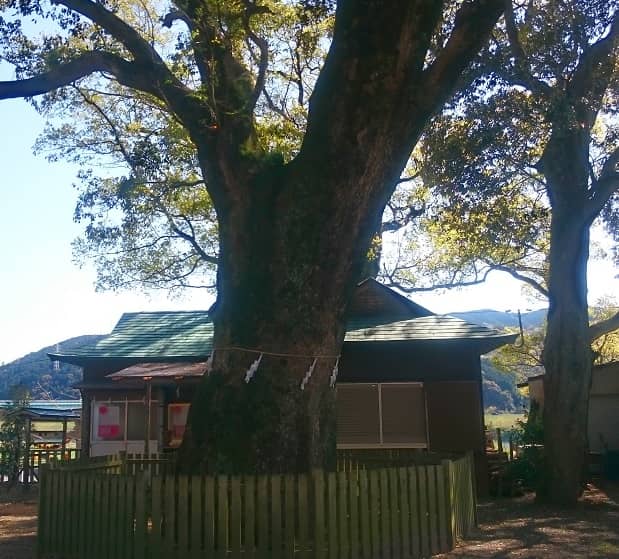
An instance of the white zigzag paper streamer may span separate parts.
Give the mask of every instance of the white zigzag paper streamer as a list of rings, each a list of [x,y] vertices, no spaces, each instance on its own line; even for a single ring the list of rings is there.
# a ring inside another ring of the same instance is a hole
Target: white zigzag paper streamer
[[[263,356],[262,352],[259,357],[251,364],[247,371],[244,379],[245,383],[249,383],[255,374],[258,368],[263,357]]]
[[[332,388],[335,386],[339,370],[339,357],[338,357],[334,366],[330,379],[330,387]]]
[[[313,373],[317,363],[317,358],[314,358],[314,359],[303,379],[300,386],[301,390],[303,391],[308,383]]]
[[[212,351],[207,360],[205,374],[208,375],[212,371],[213,365],[214,355],[214,351]]]

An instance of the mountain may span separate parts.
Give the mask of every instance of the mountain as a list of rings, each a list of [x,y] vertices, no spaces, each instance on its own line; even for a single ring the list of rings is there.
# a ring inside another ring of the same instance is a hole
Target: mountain
[[[449,313],[450,315],[472,323],[492,328],[519,328],[517,312],[504,312],[487,309],[482,310],[476,310],[465,312],[459,312]],[[540,309],[522,313],[522,323],[524,329],[534,329],[543,326],[546,317],[547,309]]]
[[[71,388],[71,385],[81,380],[81,371],[79,367],[58,362],[58,369],[54,370],[54,365],[46,354],[56,351],[56,344],[31,353],[10,363],[0,365],[0,399],[11,399],[11,388],[19,384],[29,388],[32,399],[79,399],[79,392]],[[58,344],[64,351],[74,349],[89,344],[94,343],[103,337],[102,335],[85,335],[63,341]]]
[[[482,369],[482,383],[483,401],[485,409],[494,408],[496,411],[513,413],[522,412],[523,408],[528,408],[527,398],[521,395],[516,385],[517,379],[516,374],[509,372],[503,372],[493,367],[486,357],[482,357],[481,363]]]

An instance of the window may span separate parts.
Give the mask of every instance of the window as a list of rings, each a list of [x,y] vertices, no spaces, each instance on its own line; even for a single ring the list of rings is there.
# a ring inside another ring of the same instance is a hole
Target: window
[[[146,409],[144,400],[126,400],[93,401],[92,440],[96,442],[111,441],[143,441],[145,437]],[[151,401],[150,440],[157,440],[158,420],[158,405],[157,401]]]
[[[190,404],[186,403],[174,403],[168,405],[168,422],[169,446],[174,447],[179,446],[182,441],[187,421]]]
[[[427,447],[426,405],[422,383],[344,383],[337,386],[337,445],[342,448],[403,447]]]
[[[93,416],[94,440],[103,441],[113,441],[124,440],[125,412],[125,407],[124,403],[112,402],[96,402],[93,408],[94,418]]]

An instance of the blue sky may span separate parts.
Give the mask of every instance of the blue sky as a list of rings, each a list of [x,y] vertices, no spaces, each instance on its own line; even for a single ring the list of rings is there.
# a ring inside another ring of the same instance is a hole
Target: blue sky
[[[0,121],[3,125],[0,140],[0,257],[0,363],[7,362],[43,347],[76,335],[109,332],[122,313],[129,311],[177,309],[207,309],[213,300],[201,291],[192,293],[182,300],[169,301],[162,295],[150,298],[138,293],[95,293],[93,269],[80,269],[72,263],[71,242],[80,232],[80,227],[71,220],[77,192],[72,187],[77,169],[66,164],[48,163],[43,156],[32,156],[32,146],[43,125],[43,119],[22,100],[0,101]],[[539,307],[522,296],[520,284],[501,273],[494,273],[486,285],[465,290],[434,294],[416,294],[412,298],[434,311],[441,313],[479,308],[509,309]],[[590,268],[590,303],[603,294],[619,294],[619,280],[613,277],[616,272],[608,262],[594,262]],[[0,79],[10,79],[8,75],[0,70]]]

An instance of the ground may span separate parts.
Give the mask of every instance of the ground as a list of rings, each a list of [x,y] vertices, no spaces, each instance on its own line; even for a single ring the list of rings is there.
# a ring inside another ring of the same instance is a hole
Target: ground
[[[479,507],[479,529],[450,553],[438,556],[442,559],[534,559],[566,557],[573,559],[598,558],[619,559],[619,485],[597,487],[589,485],[578,507],[570,510],[536,506],[531,495],[513,499],[501,499],[482,502]],[[35,558],[36,504],[31,502],[0,502],[0,559],[31,559]]]
[[[581,501],[576,508],[568,510],[551,507],[541,507],[534,504],[532,495],[511,499],[501,499],[482,502],[478,507],[479,529],[450,553],[439,556],[444,559],[533,559],[566,557],[573,558],[619,558],[619,485],[597,487],[589,484]]]
[[[33,559],[35,555],[36,521],[37,517],[37,504],[33,501],[27,502],[0,502],[0,557],[3,559]]]

